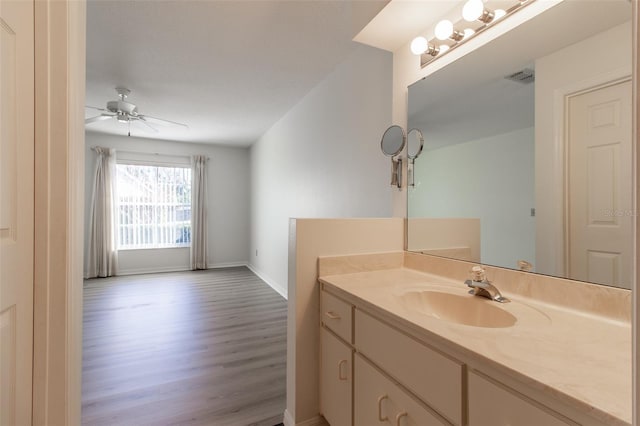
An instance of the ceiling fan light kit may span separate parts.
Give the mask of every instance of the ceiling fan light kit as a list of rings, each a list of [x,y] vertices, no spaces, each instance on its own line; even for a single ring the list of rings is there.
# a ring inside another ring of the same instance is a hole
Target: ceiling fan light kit
[[[112,119],[112,118],[121,123],[128,123],[130,128],[131,122],[138,122],[144,125],[141,129],[157,133],[160,131],[150,123],[148,119],[150,119],[157,124],[171,127],[180,126],[188,129],[187,125],[182,123],[141,114],[139,113],[136,105],[125,100],[132,91],[123,87],[116,87],[115,89],[118,95],[118,100],[108,101],[106,104],[106,109],[90,106],[86,107],[100,111],[100,115],[85,119],[85,125],[101,121]],[[128,134],[130,137],[130,130]]]

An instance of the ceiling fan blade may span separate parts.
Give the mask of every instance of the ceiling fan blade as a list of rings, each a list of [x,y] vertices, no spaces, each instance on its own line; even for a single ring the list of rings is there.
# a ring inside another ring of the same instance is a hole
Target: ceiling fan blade
[[[139,118],[146,121],[150,121],[157,124],[167,126],[181,126],[188,129],[190,127],[186,124],[180,123],[169,120],[157,118],[158,117],[154,117],[147,115],[138,115]]]
[[[137,115],[137,119],[132,121],[145,125],[143,126],[138,126],[141,130],[150,131],[157,133],[160,131],[146,121],[144,117],[138,116]]]
[[[106,111],[104,112],[109,111],[103,108],[96,107],[87,105],[85,105],[85,108],[94,109],[100,111]]]
[[[88,124],[96,122],[101,121],[107,120],[113,117],[112,115],[103,114],[101,115],[85,119],[85,124]]]

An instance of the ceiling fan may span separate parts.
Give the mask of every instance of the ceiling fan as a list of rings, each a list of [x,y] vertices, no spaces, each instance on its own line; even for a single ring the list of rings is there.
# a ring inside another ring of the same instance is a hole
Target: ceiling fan
[[[85,107],[103,112],[99,115],[85,119],[85,125],[104,120],[114,119],[121,123],[129,124],[129,137],[130,135],[130,127],[131,123],[140,123],[144,125],[141,129],[158,133],[159,130],[152,124],[163,126],[181,126],[188,129],[188,125],[147,115],[140,114],[136,105],[125,100],[131,92],[129,89],[122,87],[115,87],[119,100],[107,101],[106,108],[101,108],[90,106]]]

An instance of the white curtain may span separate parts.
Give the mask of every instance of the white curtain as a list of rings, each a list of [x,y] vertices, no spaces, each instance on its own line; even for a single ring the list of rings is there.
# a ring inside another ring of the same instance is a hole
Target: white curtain
[[[207,160],[206,156],[197,155],[192,157],[192,183],[191,206],[191,242],[190,257],[192,270],[201,269],[207,269],[207,166]]]
[[[86,269],[87,271],[87,278],[112,276],[116,274],[118,257],[115,238],[117,214],[116,209],[116,155],[115,150],[101,147],[94,148],[97,154],[96,167],[93,186],[93,192],[90,210],[89,229],[89,243]]]

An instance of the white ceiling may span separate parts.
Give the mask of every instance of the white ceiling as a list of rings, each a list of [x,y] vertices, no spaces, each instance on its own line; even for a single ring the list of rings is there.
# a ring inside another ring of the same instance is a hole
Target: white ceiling
[[[115,86],[125,86],[133,91],[127,100],[138,106],[139,113],[188,124],[189,129],[162,127],[159,133],[147,133],[132,125],[131,135],[160,139],[241,146],[249,146],[254,142],[342,61],[356,45],[351,40],[384,6],[389,0],[346,1],[293,0],[177,1],[150,0],[134,1],[89,0],[87,9],[87,72],[86,105],[104,108],[107,101],[116,99]],[[87,125],[88,131],[127,135],[127,126],[112,119]],[[86,117],[97,115],[96,111],[87,109]]]

